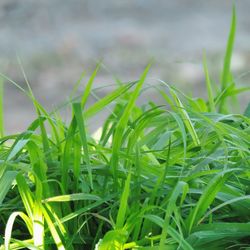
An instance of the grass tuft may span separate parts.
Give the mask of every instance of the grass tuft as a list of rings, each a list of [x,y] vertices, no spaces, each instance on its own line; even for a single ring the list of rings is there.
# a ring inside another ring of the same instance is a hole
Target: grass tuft
[[[101,250],[146,249],[150,250],[181,249],[187,250],[204,249],[250,249],[250,105],[243,114],[229,112],[231,107],[228,100],[242,92],[249,91],[249,87],[237,87],[232,78],[230,66],[236,23],[235,7],[233,10],[232,23],[225,57],[220,91],[213,91],[205,54],[203,58],[203,63],[208,95],[208,100],[190,97],[161,80],[155,87],[164,98],[161,106],[149,100],[142,106],[137,100],[143,95],[144,83],[151,65],[148,65],[139,80],[127,83],[120,82],[107,96],[100,98],[95,95],[94,80],[102,64],[97,65],[81,96],[73,96],[84,75],[82,74],[67,102],[72,108],[72,118],[70,123],[64,123],[57,111],[48,113],[36,99],[27,80],[28,92],[16,83],[2,74],[3,78],[13,84],[27,95],[37,112],[37,117],[25,131],[12,135],[3,135],[3,84],[0,83],[0,249],[33,249],[40,250],[58,249],[62,250],[85,249]],[[89,131],[89,118],[96,117],[96,121],[100,122],[99,115],[105,108],[110,113],[101,126],[98,137],[92,135]],[[97,97],[95,103],[89,106],[88,101],[90,95]]]

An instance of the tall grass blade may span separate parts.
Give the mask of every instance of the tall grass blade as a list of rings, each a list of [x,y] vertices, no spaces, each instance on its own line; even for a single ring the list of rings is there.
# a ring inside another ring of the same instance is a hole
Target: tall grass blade
[[[63,152],[62,161],[60,162],[61,166],[61,181],[63,188],[64,192],[67,192],[68,188],[68,181],[69,177],[68,173],[70,169],[71,159],[71,153],[74,137],[76,133],[76,120],[75,116],[73,116],[66,135],[65,136],[65,143]]]
[[[10,250],[14,249],[12,247],[10,248],[11,235],[12,233],[13,225],[17,216],[20,216],[23,220],[25,223],[31,234],[33,233],[32,224],[31,220],[30,219],[27,215],[22,212],[15,212],[11,214],[7,222],[5,230],[5,243],[4,241],[5,250]]]
[[[51,218],[51,217],[48,213],[46,209],[43,206],[43,214],[46,222],[53,238],[58,250],[66,250],[66,249],[61,238],[57,228],[56,228],[54,223]]]
[[[114,134],[112,148],[112,155],[110,163],[112,173],[114,177],[114,186],[117,186],[117,181],[118,183],[117,176],[118,167],[119,159],[119,152],[121,147],[122,139],[124,132],[124,130],[127,124],[130,115],[135,104],[136,100],[138,97],[141,89],[151,65],[148,65],[143,73],[132,94],[128,102],[118,123]]]
[[[235,6],[233,6],[232,15],[231,26],[227,44],[226,53],[225,53],[223,70],[222,73],[222,77],[221,84],[222,84],[221,88],[222,90],[226,88],[231,82],[231,61],[234,43],[235,38],[236,26],[236,13]]]
[[[79,103],[73,103],[73,108],[77,123],[81,140],[82,145],[84,152],[84,156],[88,173],[90,184],[91,189],[93,189],[93,180],[89,154],[87,137],[86,135],[86,131],[85,124],[82,112],[81,104]]]
[[[33,226],[33,236],[34,246],[35,246],[42,249],[43,247],[44,249],[44,235],[45,237],[44,217],[42,211],[42,205],[40,201],[36,201],[36,199],[34,203],[33,214],[33,219],[34,217]]]
[[[101,63],[98,63],[97,67],[96,68],[92,74],[85,88],[81,101],[81,106],[83,110],[84,108],[86,103],[89,96],[90,95],[92,86],[97,73],[99,70]]]
[[[116,229],[121,229],[123,226],[125,221],[125,217],[128,206],[128,199],[130,191],[130,190],[131,172],[129,172],[128,176],[125,183],[123,192],[121,197],[120,204],[116,220]]]
[[[28,215],[32,220],[33,222],[33,217],[34,199],[32,193],[30,190],[28,185],[25,179],[22,175],[23,174],[19,173],[16,178],[17,183],[20,195],[26,211]]]
[[[178,110],[181,116],[186,127],[192,138],[195,145],[195,146],[199,146],[200,145],[200,141],[195,129],[189,116],[182,103],[178,97],[174,90],[170,89],[170,92],[174,99],[176,103],[177,107]]]
[[[224,58],[224,62],[222,74],[221,83],[221,91],[222,91],[228,87],[232,82],[231,65],[231,61],[234,43],[235,38],[236,26],[236,13],[235,6],[233,6],[232,12],[232,16],[230,32],[228,38],[227,46],[226,51]],[[225,105],[225,99],[223,99],[220,104],[219,109],[220,112],[224,112],[226,108]]]
[[[176,206],[176,203],[177,199],[181,193],[183,193],[182,200],[186,198],[185,197],[187,193],[187,187],[188,189],[187,183],[180,181],[179,181],[173,191],[169,200],[168,206],[166,211],[164,220],[163,227],[161,235],[160,240],[159,250],[164,250],[165,248],[165,241],[167,236],[168,228],[169,227],[171,214],[172,214]]]
[[[205,74],[206,81],[206,85],[208,96],[209,109],[211,112],[215,112],[216,110],[215,106],[213,93],[211,83],[209,74],[206,60],[206,55],[204,50],[203,55],[203,66]]]

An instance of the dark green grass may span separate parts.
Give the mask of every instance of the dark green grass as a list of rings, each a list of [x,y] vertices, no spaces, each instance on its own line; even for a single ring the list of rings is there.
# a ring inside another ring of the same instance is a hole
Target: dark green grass
[[[4,135],[3,126],[2,91],[0,97],[0,240],[0,249],[96,249],[100,250],[125,249],[207,249],[250,249],[250,124],[249,105],[244,114],[233,114],[228,111],[235,101],[235,96],[244,91],[248,91],[250,87],[237,87],[232,77],[230,66],[235,30],[235,11],[233,10],[232,24],[222,72],[221,88],[213,89],[204,53],[203,61],[208,95],[208,100],[190,98],[165,82],[159,82],[155,88],[165,100],[160,106],[149,101],[140,107],[136,101],[143,92],[149,65],[137,81],[124,84],[119,83],[116,89],[87,108],[86,104],[90,95],[95,93],[93,86],[94,79],[101,65],[98,65],[87,84],[83,95],[75,98],[69,104],[72,108],[72,118],[69,124],[63,123],[56,112],[48,113],[36,100],[28,84],[29,90],[21,89],[33,103],[37,113],[37,118],[25,131],[15,135]],[[98,139],[89,132],[88,119],[107,109],[111,112],[102,125]]]

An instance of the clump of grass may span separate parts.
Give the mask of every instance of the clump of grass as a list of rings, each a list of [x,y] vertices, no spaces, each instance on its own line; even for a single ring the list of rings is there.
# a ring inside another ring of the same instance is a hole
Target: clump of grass
[[[117,249],[228,249],[248,249],[250,245],[250,192],[249,188],[250,154],[250,126],[249,105],[244,115],[228,113],[230,98],[249,88],[238,88],[232,80],[230,66],[235,26],[235,14],[233,9],[233,18],[224,65],[221,89],[214,94],[205,57],[204,62],[208,100],[190,98],[165,82],[159,83],[158,90],[166,102],[160,105],[149,102],[141,106],[135,102],[142,92],[149,66],[145,70],[138,81],[122,84],[106,96],[97,100],[91,107],[85,107],[89,97],[94,91],[93,82],[100,66],[99,64],[87,84],[83,95],[72,100],[72,118],[70,124],[65,124],[54,112],[48,113],[36,100],[30,88],[26,94],[32,100],[37,112],[37,119],[29,126],[27,130],[16,135],[3,136],[3,123],[0,118],[1,137],[0,142],[0,239],[1,249],[96,249],[100,250]],[[111,111],[108,118],[104,121],[99,139],[95,139],[88,131],[87,120],[107,108]]]

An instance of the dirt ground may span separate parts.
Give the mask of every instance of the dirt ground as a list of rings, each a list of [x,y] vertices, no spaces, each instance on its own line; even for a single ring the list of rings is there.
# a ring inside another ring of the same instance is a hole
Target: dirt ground
[[[93,0],[39,0],[0,0],[0,72],[6,75],[23,86],[25,82],[18,63],[17,56],[21,59],[24,68],[36,96],[45,107],[50,110],[67,98],[73,85],[84,70],[86,74],[82,84],[86,83],[97,62],[101,59],[105,67],[99,73],[96,80],[95,87],[114,83],[115,76],[124,81],[136,80],[152,57],[154,61],[149,77],[162,79],[196,95],[200,94],[204,95],[204,80],[202,66],[202,50],[206,49],[209,67],[214,80],[218,82],[226,42],[230,24],[232,1],[226,0],[212,0],[208,1],[190,0],[140,0],[134,1],[112,0],[101,1]],[[232,66],[238,84],[249,85],[250,39],[249,29],[250,25],[250,0],[236,0],[237,14],[237,35],[235,43],[235,51]],[[25,129],[35,116],[31,103],[17,88],[6,82],[4,95],[5,125],[7,132],[16,132]],[[104,88],[98,93],[102,95],[107,93],[108,89]],[[147,96],[157,99],[153,92]],[[99,124],[102,118],[98,118],[95,124]],[[248,101],[249,97],[245,95],[244,100]]]

